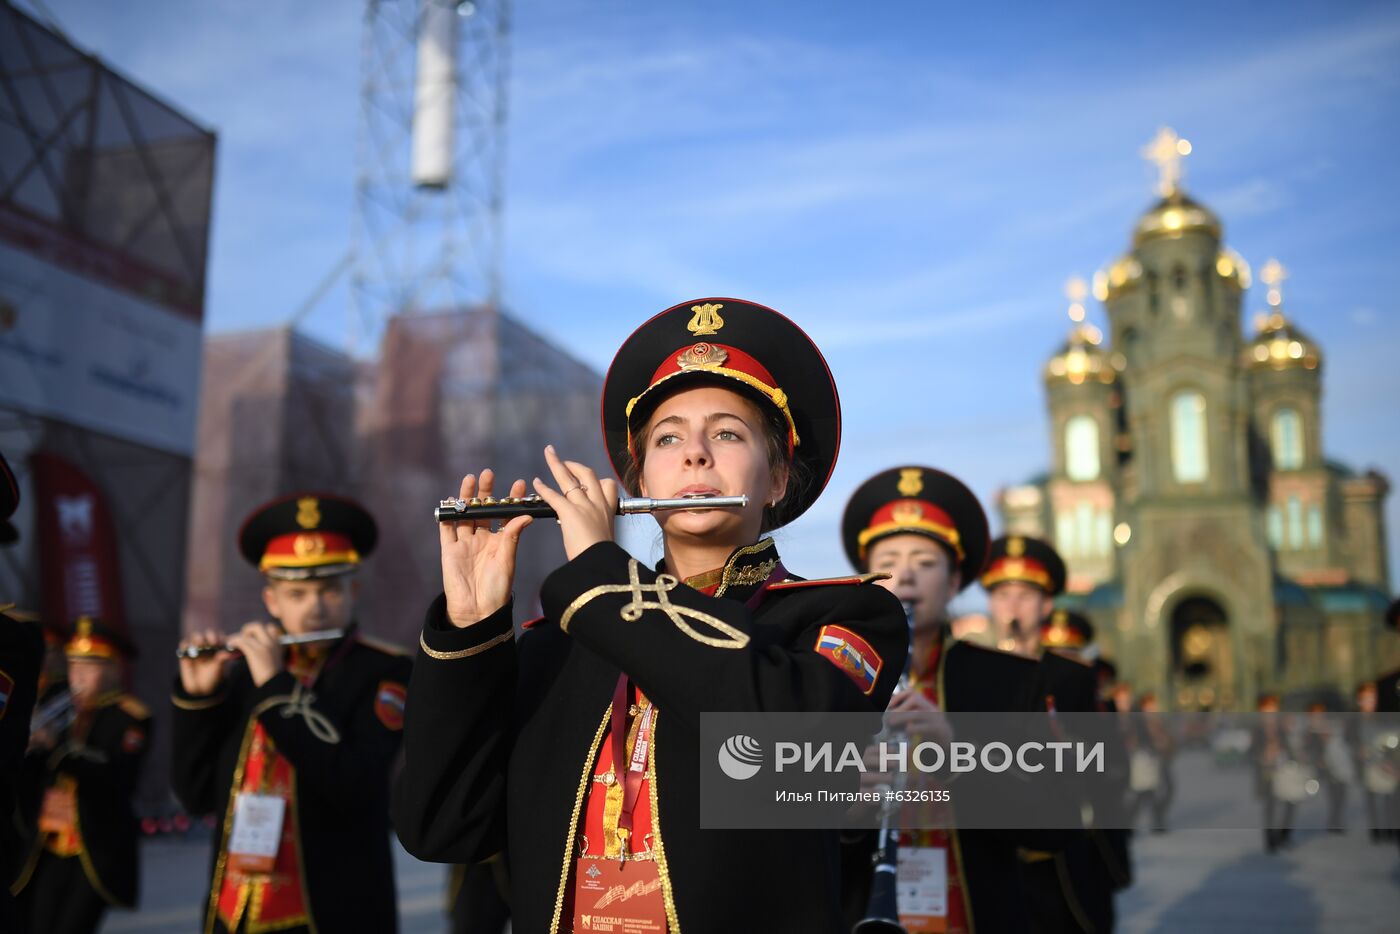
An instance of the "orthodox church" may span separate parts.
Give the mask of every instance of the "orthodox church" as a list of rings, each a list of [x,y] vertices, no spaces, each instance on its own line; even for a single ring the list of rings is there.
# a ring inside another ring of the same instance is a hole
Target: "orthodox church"
[[[1099,646],[1137,691],[1151,691],[1175,709],[1251,709],[1258,692],[1334,690],[1349,701],[1355,684],[1400,663],[1400,637],[1382,625],[1389,592],[1383,506],[1390,484],[1377,472],[1359,473],[1324,456],[1321,408],[1323,348],[1298,325],[1283,299],[1286,270],[1274,259],[1260,269],[1268,306],[1245,335],[1240,314],[1252,274],[1245,260],[1225,245],[1220,218],[1184,191],[1181,169],[1191,144],[1164,128],[1143,153],[1160,167],[1159,199],[1136,222],[1128,251],[1095,276],[1091,292],[1107,313],[1108,335],[1084,321],[1089,289],[1081,280],[1069,284],[1071,334],[1043,368],[1053,444],[1049,473],[1000,492],[998,504],[1006,531],[1048,538],[1058,547],[1071,572],[1063,604],[1084,611],[1096,625]]]

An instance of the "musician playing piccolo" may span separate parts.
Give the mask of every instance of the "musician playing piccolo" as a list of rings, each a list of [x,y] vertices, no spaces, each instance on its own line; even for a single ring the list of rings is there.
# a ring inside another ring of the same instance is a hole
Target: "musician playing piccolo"
[[[195,815],[213,813],[220,821],[211,862],[210,887],[200,914],[202,931],[395,931],[395,891],[388,833],[388,772],[399,746],[410,661],[403,654],[363,636],[354,620],[358,567],[376,545],[376,526],[370,514],[352,500],[320,494],[301,494],[273,501],[254,511],[239,533],[240,552],[264,577],[262,600],[274,623],[249,622],[230,638],[213,631],[196,633],[182,643],[174,697],[173,789],[185,808]]]
[[[838,832],[701,830],[699,809],[699,718],[703,711],[882,711],[904,664],[907,626],[898,600],[857,575],[805,583],[791,576],[766,532],[791,521],[813,504],[831,474],[839,441],[839,402],[829,370],[812,341],[786,317],[754,303],[716,298],[683,303],[652,318],[623,343],[603,389],[603,431],[610,458],[628,493],[657,498],[748,495],[747,507],[659,512],[664,558],[653,568],[636,561],[613,540],[619,486],[546,447],[547,475],[530,484],[559,519],[527,534],[561,534],[567,560],[542,585],[543,616],[517,637],[512,626],[512,584],[517,542],[533,519],[518,516],[493,533],[491,522],[446,522],[439,528],[445,592],[429,608],[414,671],[405,737],[406,764],[394,793],[394,825],[409,852],[431,861],[478,862],[504,849],[510,870],[514,930],[520,934],[589,931],[601,916],[618,930],[728,934],[738,931],[839,931]],[[463,500],[493,495],[493,474],[467,474],[458,493]],[[506,494],[521,497],[528,489],[521,479]]]

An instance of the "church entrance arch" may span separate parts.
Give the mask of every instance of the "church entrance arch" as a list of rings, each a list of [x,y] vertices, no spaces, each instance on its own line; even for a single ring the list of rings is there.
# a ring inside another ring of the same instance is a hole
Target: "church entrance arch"
[[[1220,602],[1205,595],[1190,595],[1178,601],[1170,612],[1171,657],[1170,681],[1175,708],[1179,710],[1203,710],[1232,709],[1236,703],[1236,664],[1227,614]]]

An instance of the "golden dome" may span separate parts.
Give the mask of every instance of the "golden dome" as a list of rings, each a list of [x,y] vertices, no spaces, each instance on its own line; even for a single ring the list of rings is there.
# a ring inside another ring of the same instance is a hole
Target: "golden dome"
[[[1204,232],[1219,240],[1222,234],[1221,222],[1211,211],[1188,197],[1178,190],[1160,200],[1143,214],[1134,230],[1133,243],[1135,248],[1150,240],[1162,238],[1178,238],[1189,232]]]
[[[1316,370],[1321,364],[1321,351],[1316,343],[1288,320],[1276,306],[1269,313],[1261,313],[1256,320],[1257,333],[1244,352],[1246,365],[1256,369],[1268,369],[1281,370],[1297,368]]]
[[[1062,381],[1077,385],[1091,382],[1113,383],[1126,363],[1121,354],[1107,352],[1102,346],[1103,334],[1091,324],[1082,323],[1074,327],[1067,341],[1046,365],[1045,377],[1048,382]]]
[[[1222,248],[1217,255],[1216,268],[1217,274],[1238,292],[1244,292],[1250,288],[1252,281],[1252,274],[1249,265],[1238,253],[1228,248]]]

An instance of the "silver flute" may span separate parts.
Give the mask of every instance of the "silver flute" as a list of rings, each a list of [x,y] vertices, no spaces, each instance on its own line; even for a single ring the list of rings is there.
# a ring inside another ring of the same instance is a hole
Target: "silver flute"
[[[278,638],[279,645],[286,646],[332,641],[342,638],[346,632],[343,628],[313,631],[299,634],[284,634]],[[191,645],[177,648],[175,657],[193,659],[208,654],[224,651],[239,651],[227,642],[208,645]]]
[[[554,509],[539,496],[534,494],[523,497],[452,499],[441,500],[435,511],[435,519],[439,522],[449,522],[512,518],[523,515],[545,518],[557,518]],[[748,503],[748,495],[726,496],[663,498],[635,497],[618,499],[617,515],[623,515],[677,509],[744,508]]]

